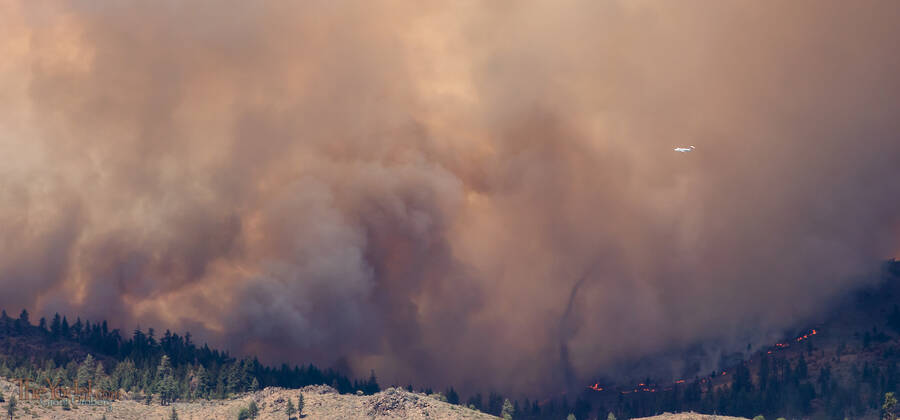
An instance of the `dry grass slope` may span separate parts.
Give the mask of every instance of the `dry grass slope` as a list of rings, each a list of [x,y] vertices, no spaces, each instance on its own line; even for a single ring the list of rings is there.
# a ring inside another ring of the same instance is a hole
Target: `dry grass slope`
[[[682,413],[664,413],[660,415],[648,417],[631,419],[634,420],[749,420],[741,417],[736,417],[716,415],[703,414],[692,412],[686,412]]]
[[[47,408],[35,402],[24,401],[19,404],[15,419],[56,419],[65,420],[100,419],[105,415],[108,420],[118,419],[168,420],[174,406],[181,420],[223,420],[236,419],[240,410],[255,400],[259,408],[258,420],[287,420],[286,410],[288,398],[296,405],[298,395],[302,392],[305,402],[302,420],[335,419],[497,419],[497,417],[440,401],[423,394],[411,393],[401,389],[390,388],[371,396],[341,395],[329,386],[310,386],[300,390],[294,389],[290,390],[271,387],[257,392],[243,394],[237,397],[225,400],[186,402],[175,403],[170,406],[150,405],[128,400],[114,402],[109,406],[82,406],[66,411],[59,407]],[[0,387],[7,398],[16,392],[15,385],[5,380],[0,380]],[[4,419],[6,403],[2,404]]]

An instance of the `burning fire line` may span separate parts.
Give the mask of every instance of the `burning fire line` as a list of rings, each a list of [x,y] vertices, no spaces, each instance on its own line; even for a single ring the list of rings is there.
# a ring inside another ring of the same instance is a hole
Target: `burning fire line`
[[[801,335],[793,340],[798,343],[808,339],[814,335],[818,334],[818,331],[815,329],[811,329],[808,333]],[[773,348],[767,351],[767,354],[771,354],[776,351],[791,347],[790,346],[790,342],[784,343],[776,343]]]
[[[626,394],[642,392],[656,392],[657,388],[649,386],[648,384],[640,383],[628,390],[622,391],[618,391],[622,394]],[[815,329],[811,329],[807,333],[797,337],[793,340],[798,343],[810,338],[819,332]],[[776,351],[791,347],[789,342],[787,343],[776,343],[771,349],[767,351],[767,354],[771,354]],[[674,389],[674,385],[677,385],[686,383],[686,379],[678,379],[670,386],[663,389],[665,392]],[[586,388],[596,391],[603,391],[606,389],[598,384],[600,383],[596,383]],[[699,382],[704,383],[708,381],[708,378],[702,378]],[[727,371],[723,370],[720,376],[724,376],[727,375]]]

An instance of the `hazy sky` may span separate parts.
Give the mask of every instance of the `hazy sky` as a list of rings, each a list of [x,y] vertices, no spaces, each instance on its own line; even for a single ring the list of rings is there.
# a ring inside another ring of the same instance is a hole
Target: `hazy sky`
[[[879,261],[900,253],[900,2],[887,1],[458,1],[454,2],[0,1],[0,305],[15,315],[23,306],[41,317],[57,312],[111,321],[112,327],[190,330],[196,338],[269,361],[345,366],[362,375],[374,368],[385,383],[494,387],[507,392],[544,392],[565,385],[560,345],[567,347],[575,384],[649,355],[711,341],[728,351],[759,343],[825,309],[826,300],[862,283]],[[673,146],[696,145],[692,153],[675,153]],[[566,316],[572,286],[583,278]]]

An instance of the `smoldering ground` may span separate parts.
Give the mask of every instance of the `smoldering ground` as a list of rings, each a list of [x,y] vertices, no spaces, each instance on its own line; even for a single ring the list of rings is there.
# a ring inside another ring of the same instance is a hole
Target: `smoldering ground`
[[[433,4],[394,2],[6,2],[0,6],[0,277],[0,305],[47,315],[58,312],[111,320],[114,327],[152,326],[192,331],[197,338],[270,361],[340,364],[363,374],[374,367],[384,382],[410,382],[533,393],[554,390],[649,355],[711,341],[746,346],[746,336],[764,337],[819,313],[828,299],[869,280],[863,274],[900,250],[900,73],[898,3],[889,1],[845,2],[509,2]],[[672,146],[696,144],[692,154],[673,153]]]

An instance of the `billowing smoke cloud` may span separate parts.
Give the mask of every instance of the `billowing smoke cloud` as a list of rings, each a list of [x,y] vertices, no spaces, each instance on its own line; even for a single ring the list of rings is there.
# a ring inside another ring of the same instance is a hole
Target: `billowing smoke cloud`
[[[898,2],[656,2],[626,1],[404,3],[400,2],[3,2],[0,10],[0,305],[13,311],[22,306],[45,316],[56,311],[112,320],[113,326],[189,329],[199,338],[264,360],[342,365],[363,374],[374,367],[383,380],[542,393],[646,357],[708,340],[740,346],[816,315],[829,299],[868,280],[863,274],[900,250],[900,41]],[[696,144],[691,154],[674,153],[673,146]]]

